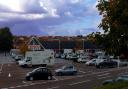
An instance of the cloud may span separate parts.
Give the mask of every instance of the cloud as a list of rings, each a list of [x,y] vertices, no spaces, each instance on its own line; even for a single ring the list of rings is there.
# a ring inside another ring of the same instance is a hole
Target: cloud
[[[0,0],[0,26],[9,26],[14,34],[33,34],[52,35],[60,35],[85,34],[85,33],[80,33],[84,31],[80,29],[85,28],[89,29],[88,28],[85,22],[85,26],[85,27],[82,26],[84,22],[82,20],[84,19],[89,22],[88,23],[88,26],[90,22],[90,28],[91,28],[91,23],[92,23],[90,19],[94,22],[91,16],[94,18],[97,18],[97,11],[95,7],[96,1],[94,0],[16,0],[10,1],[4,0]],[[64,27],[66,23],[69,23],[69,26],[65,29]],[[81,25],[77,25],[77,23],[72,24],[74,23],[71,22],[77,22]],[[86,33],[88,33],[89,31],[87,30]],[[93,29],[94,27],[96,25],[93,25]],[[97,19],[96,22],[98,21]],[[96,24],[98,23],[93,23]],[[26,33],[24,32],[27,31]],[[6,2],[8,3],[5,3]],[[64,26],[61,26],[62,25]],[[77,28],[74,28],[75,27]],[[97,30],[97,27],[96,28]],[[77,29],[79,30],[76,30]]]

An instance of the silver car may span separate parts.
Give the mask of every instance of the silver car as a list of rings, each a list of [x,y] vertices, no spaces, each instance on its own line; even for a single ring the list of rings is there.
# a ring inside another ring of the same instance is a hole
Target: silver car
[[[73,75],[77,74],[77,69],[72,65],[65,65],[67,66],[63,66],[62,68],[55,70],[55,74],[59,76],[64,75]]]

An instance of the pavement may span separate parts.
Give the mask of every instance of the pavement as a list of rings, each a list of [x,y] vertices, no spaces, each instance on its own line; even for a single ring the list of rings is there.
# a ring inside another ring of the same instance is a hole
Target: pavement
[[[128,74],[128,67],[113,68],[103,69],[96,69],[95,67],[91,66],[87,66],[84,64],[80,63],[76,63],[66,60],[60,59],[56,59],[60,62],[56,62],[56,64],[50,69],[53,71],[58,68],[59,68],[64,65],[68,63],[71,63],[75,65],[79,71],[77,75],[73,76],[53,76],[53,80],[40,80],[30,81],[26,81],[25,78],[26,73],[31,71],[34,69],[32,68],[23,68],[18,66],[12,58],[8,55],[9,56],[5,56],[2,54],[0,54],[0,89],[94,89],[92,88],[102,86],[102,81],[108,79],[114,78],[120,75],[121,74]]]

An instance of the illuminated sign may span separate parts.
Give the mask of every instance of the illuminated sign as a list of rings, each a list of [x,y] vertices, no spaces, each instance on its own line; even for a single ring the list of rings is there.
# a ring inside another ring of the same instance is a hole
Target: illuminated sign
[[[41,46],[39,45],[29,45],[28,48],[30,50],[41,50]]]

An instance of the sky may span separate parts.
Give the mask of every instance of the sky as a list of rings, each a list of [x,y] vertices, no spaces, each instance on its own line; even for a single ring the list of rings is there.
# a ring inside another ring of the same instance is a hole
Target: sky
[[[83,35],[85,36],[93,32],[95,32],[100,31],[98,27],[98,23],[99,24],[101,20],[101,16],[99,16],[99,13],[96,7],[97,3],[97,0],[0,0],[0,28],[6,26],[10,28],[12,33],[15,35],[32,35],[51,36],[70,36]]]

